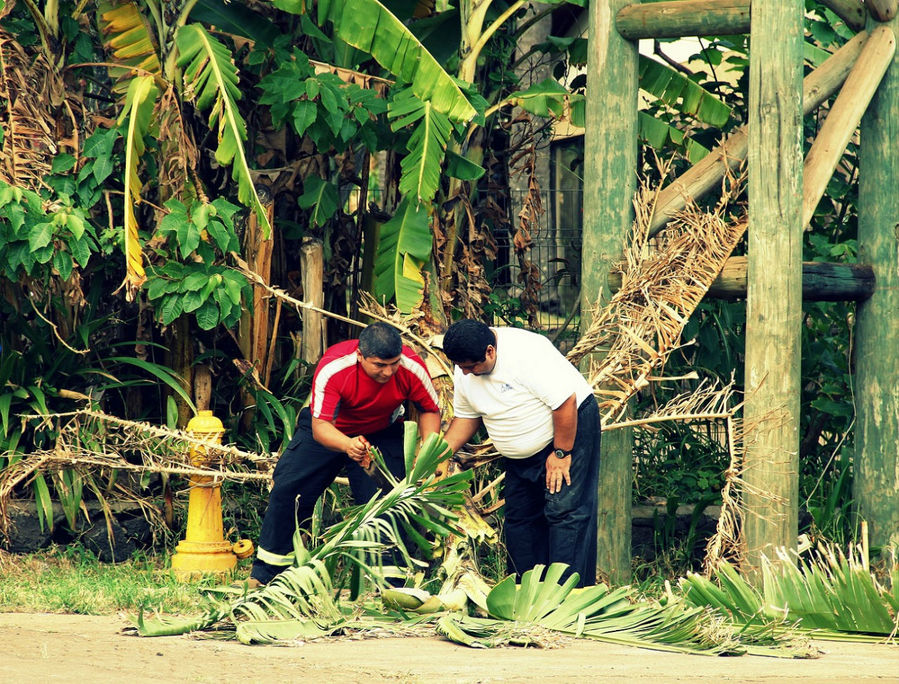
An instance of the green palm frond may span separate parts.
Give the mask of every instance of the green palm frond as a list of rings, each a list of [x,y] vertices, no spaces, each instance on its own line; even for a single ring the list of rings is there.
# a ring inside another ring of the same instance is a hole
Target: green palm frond
[[[899,604],[894,586],[892,591],[881,584],[866,565],[858,548],[850,548],[848,555],[829,545],[822,545],[806,558],[780,550],[776,562],[763,557],[761,593],[743,579],[732,566],[723,562],[715,571],[715,582],[692,573],[680,581],[687,601],[694,605],[710,606],[720,611],[733,623],[748,625],[772,625],[776,627],[795,623],[816,638],[878,640],[894,632],[899,624]]]
[[[808,557],[795,558],[781,549],[778,554],[778,562],[763,562],[763,593],[767,612],[783,612],[791,618],[800,620],[800,626],[806,629],[853,633],[865,633],[882,636],[894,633],[899,625],[899,616],[889,591],[879,583],[862,558],[858,548],[850,548],[847,556],[833,546],[822,545]]]
[[[722,127],[730,118],[732,111],[730,107],[713,94],[671,67],[643,55],[639,56],[639,78],[640,88],[670,106],[675,107],[680,111],[690,115],[699,121],[718,128]]]
[[[231,623],[238,631],[238,638],[246,642],[265,642],[315,633],[333,633],[345,624],[346,619],[335,599],[336,592],[331,580],[336,564],[341,561],[358,568],[379,586],[385,584],[378,571],[379,556],[376,552],[395,546],[408,556],[399,533],[401,519],[411,520],[431,531],[446,534],[457,531],[451,526],[452,509],[460,506],[471,477],[471,472],[436,481],[434,473],[439,464],[451,456],[448,444],[436,435],[431,435],[423,442],[411,471],[401,480],[394,479],[380,463],[385,476],[393,485],[390,491],[361,505],[345,511],[343,520],[325,530],[320,543],[312,549],[305,549],[299,529],[294,536],[296,565],[284,571],[263,588],[229,600],[210,599],[210,607],[202,616],[189,618],[160,618],[147,621],[141,613],[137,619],[138,633],[143,636],[169,635],[212,628],[218,623]],[[414,444],[417,437],[417,425],[406,422],[407,444]],[[281,622],[291,623],[283,626],[276,626]]]
[[[143,257],[139,239],[135,207],[140,204],[142,185],[138,172],[138,167],[145,149],[144,138],[149,130],[152,113],[158,93],[152,76],[138,76],[130,81],[125,101],[125,105],[119,119],[120,127],[127,119],[127,127],[124,132],[126,158],[125,162],[124,205],[124,249],[126,260],[126,275],[124,283],[126,291],[126,298],[130,301],[146,279],[142,263]]]
[[[560,118],[564,115],[567,101],[571,95],[568,90],[553,78],[548,78],[538,83],[534,84],[527,89],[514,92],[506,99],[508,103],[517,105],[526,111],[535,115],[548,118]]]
[[[176,43],[179,53],[177,64],[183,69],[185,96],[188,100],[193,99],[198,110],[209,112],[209,126],[218,132],[218,145],[214,157],[219,164],[232,166],[232,178],[238,182],[238,200],[254,210],[266,237],[270,236],[271,227],[252,180],[243,145],[247,138],[247,126],[235,104],[242,96],[238,84],[238,73],[227,48],[197,23],[180,27],[176,35]]]
[[[709,630],[709,610],[684,605],[675,601],[662,604],[636,599],[632,587],[610,588],[604,584],[575,589],[578,578],[574,573],[561,584],[560,579],[568,568],[563,564],[555,563],[546,568],[539,566],[523,574],[520,585],[512,575],[498,583],[486,597],[490,619],[446,616],[441,620],[443,633],[451,639],[461,631],[476,643],[460,642],[483,647],[493,645],[511,623],[518,626],[529,625],[570,635],[658,650],[707,654],[736,653],[743,651],[736,640],[728,634]]]
[[[638,136],[656,150],[660,150],[669,144],[682,151],[687,160],[694,164],[706,156],[709,152],[708,148],[688,137],[685,133],[661,120],[651,116],[647,113],[640,111],[638,115]]]
[[[393,218],[381,226],[375,259],[373,291],[377,298],[389,299],[395,297],[399,311],[408,312],[421,301],[424,283],[421,270],[431,251],[431,234],[429,226],[427,209],[416,202],[404,198]]]

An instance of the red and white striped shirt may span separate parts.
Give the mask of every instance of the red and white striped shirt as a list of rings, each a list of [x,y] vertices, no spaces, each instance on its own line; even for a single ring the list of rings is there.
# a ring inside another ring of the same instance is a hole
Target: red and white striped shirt
[[[343,433],[349,435],[368,434],[384,429],[390,425],[398,408],[407,400],[413,401],[421,412],[438,412],[437,395],[424,362],[407,346],[403,345],[399,368],[386,384],[378,383],[366,374],[357,360],[358,340],[349,340],[334,345],[327,349],[317,366],[313,379],[310,407],[312,416],[332,423]]]

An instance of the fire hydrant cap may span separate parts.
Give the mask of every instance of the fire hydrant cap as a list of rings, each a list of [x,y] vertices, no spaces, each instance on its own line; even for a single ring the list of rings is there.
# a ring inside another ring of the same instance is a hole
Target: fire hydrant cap
[[[189,421],[186,429],[191,432],[200,433],[205,433],[218,434],[224,432],[224,426],[220,419],[214,416],[212,410],[201,410]]]

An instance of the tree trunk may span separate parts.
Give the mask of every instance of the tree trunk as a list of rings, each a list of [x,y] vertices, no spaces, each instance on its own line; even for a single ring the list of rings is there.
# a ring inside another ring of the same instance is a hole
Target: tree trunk
[[[775,546],[795,547],[798,531],[798,466],[801,348],[801,268],[802,246],[801,204],[802,168],[802,58],[804,1],[754,0],[752,7],[748,128],[749,200],[749,260],[746,335],[746,401],[744,415],[748,430],[742,479],[746,482],[743,526],[746,546],[746,570],[757,579],[761,553],[773,559]]]
[[[168,352],[167,364],[179,377],[183,388],[188,396],[192,396],[193,377],[194,343],[191,331],[192,315],[183,314],[172,322],[166,332]],[[178,428],[184,428],[193,416],[193,410],[179,395],[173,393],[178,413]]]
[[[269,296],[261,285],[253,285],[253,312],[243,310],[238,331],[239,346],[245,360],[254,366],[259,378],[266,365],[269,349],[269,341],[274,334],[269,325]],[[246,232],[244,238],[244,255],[250,269],[262,277],[265,282],[270,282],[273,245],[273,238],[271,234],[266,237],[255,213],[251,212],[247,220]],[[245,430],[251,429],[255,414],[255,398],[245,387],[241,392],[242,403],[245,409],[240,422]],[[273,220],[274,205],[270,190],[265,186],[259,185],[256,189],[271,224]]]
[[[584,217],[581,302],[581,333],[588,329],[591,312],[602,291],[604,304],[608,302],[607,283],[608,273],[621,256],[626,237],[633,221],[632,202],[636,187],[638,62],[637,44],[622,38],[614,28],[614,18],[617,11],[627,4],[629,0],[596,0],[589,5],[589,34],[584,177],[589,180],[584,185],[583,205]],[[631,429],[620,429],[604,435],[600,471],[598,518],[598,566],[615,583],[628,583],[631,578],[630,562],[632,461],[633,437]]]
[[[868,521],[871,545],[882,547],[890,542],[899,543],[899,395],[899,202],[896,197],[899,186],[899,159],[896,154],[896,141],[899,137],[899,58],[894,54],[892,62],[861,123],[859,158],[859,201],[858,236],[859,260],[871,264],[877,279],[877,287],[872,297],[858,307],[855,343],[855,394],[856,406],[854,498],[860,519]],[[899,32],[899,19],[893,19],[888,27]]]

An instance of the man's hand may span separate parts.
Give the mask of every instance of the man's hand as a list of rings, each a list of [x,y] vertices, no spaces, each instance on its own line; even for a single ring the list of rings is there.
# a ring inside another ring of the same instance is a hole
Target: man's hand
[[[560,459],[552,453],[546,458],[546,486],[550,493],[554,494],[561,491],[563,480],[566,485],[571,485],[570,469],[571,463],[571,453],[564,458]]]
[[[364,436],[360,435],[349,439],[348,445],[345,449],[346,454],[354,461],[365,467],[363,461],[370,460],[369,451],[371,445]]]

